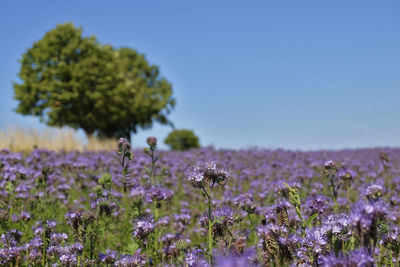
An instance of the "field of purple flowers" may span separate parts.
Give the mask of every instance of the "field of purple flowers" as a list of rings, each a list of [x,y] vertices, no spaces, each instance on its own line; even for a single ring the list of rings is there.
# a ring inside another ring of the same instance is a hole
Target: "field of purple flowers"
[[[144,151],[132,150],[127,140],[120,140],[116,151],[100,152],[56,152],[45,150],[35,150],[30,153],[14,153],[7,150],[0,151],[0,221],[1,227],[0,266],[247,266],[400,266],[400,208],[400,149],[377,149],[307,152],[253,149],[245,150],[217,150],[209,148],[180,152],[156,150],[156,138],[147,138],[148,147]]]

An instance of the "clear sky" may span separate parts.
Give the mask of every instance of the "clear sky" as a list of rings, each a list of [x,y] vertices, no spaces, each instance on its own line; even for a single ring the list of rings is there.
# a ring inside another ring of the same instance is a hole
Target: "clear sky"
[[[58,23],[73,22],[84,29],[84,35],[94,35],[103,43],[134,48],[145,55],[150,62],[159,66],[162,74],[172,83],[177,105],[170,117],[176,127],[193,129],[200,136],[202,145],[230,148],[261,147],[299,149],[335,149],[351,147],[400,146],[400,1],[347,1],[233,1],[187,1],[162,0],[158,1],[32,1],[0,1],[0,128],[11,124],[34,125],[38,120],[15,115],[12,82],[18,80],[19,58],[35,41],[40,39]],[[153,135],[162,140],[171,129],[164,126],[155,126],[152,130],[144,131],[133,137],[133,145],[142,146],[146,136]]]

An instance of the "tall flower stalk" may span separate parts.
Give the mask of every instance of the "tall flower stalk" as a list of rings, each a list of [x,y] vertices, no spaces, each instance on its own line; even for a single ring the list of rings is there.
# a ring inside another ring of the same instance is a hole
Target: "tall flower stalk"
[[[155,137],[148,137],[146,141],[149,146],[149,148],[145,148],[144,151],[146,154],[150,156],[151,160],[151,166],[148,172],[149,172],[149,175],[150,179],[152,185],[154,181],[156,163],[158,159],[158,157],[156,157],[155,152],[157,148],[157,138]]]
[[[214,185],[224,185],[226,182],[229,176],[228,172],[222,169],[218,169],[214,162],[210,162],[208,163],[201,164],[192,168],[188,174],[188,180],[190,184],[194,187],[202,190],[203,196],[207,197],[208,205],[208,242],[209,258],[212,265],[213,263],[213,234],[214,218],[212,214],[212,193]]]
[[[131,151],[131,146],[129,142],[125,139],[121,137],[118,143],[117,154],[119,162],[121,165],[122,169],[121,176],[122,174],[123,194],[124,194],[123,199],[122,205],[123,205],[125,211],[124,216],[124,220],[125,228],[127,232],[130,227],[130,204],[128,199],[127,190],[127,177],[129,173],[129,161],[133,159],[133,155]],[[111,178],[107,183],[111,186]]]
[[[338,205],[337,201],[338,195],[338,191],[341,185],[340,181],[336,186],[335,180],[337,171],[338,171],[337,165],[335,161],[331,160],[328,161],[324,163],[324,172],[325,176],[329,179],[330,183],[330,186],[332,191],[334,203],[335,203],[334,206],[335,213],[338,209]]]
[[[120,138],[118,142],[118,147],[117,151],[118,159],[121,165],[122,169],[122,175],[123,191],[126,196],[127,188],[127,176],[129,172],[129,161],[133,159],[133,155],[131,151],[130,152],[131,147],[130,143],[125,139],[124,138]]]

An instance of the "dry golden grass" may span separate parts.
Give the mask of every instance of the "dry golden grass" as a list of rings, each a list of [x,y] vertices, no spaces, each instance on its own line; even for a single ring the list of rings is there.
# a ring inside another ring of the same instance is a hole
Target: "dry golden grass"
[[[0,149],[7,148],[13,151],[30,151],[35,148],[43,148],[57,151],[62,150],[70,151],[75,150],[81,151],[88,150],[111,150],[116,148],[117,144],[117,140],[111,139],[101,139],[94,137],[88,138],[87,141],[79,137],[76,132],[71,129],[53,128],[45,128],[43,131],[36,128],[26,128],[18,126],[14,126],[1,130],[0,131]]]
[[[96,137],[89,137],[88,140],[87,144],[85,147],[86,150],[96,151],[101,150],[115,150],[117,147],[117,143],[118,143],[116,139],[110,139],[112,138],[106,139],[100,139]]]

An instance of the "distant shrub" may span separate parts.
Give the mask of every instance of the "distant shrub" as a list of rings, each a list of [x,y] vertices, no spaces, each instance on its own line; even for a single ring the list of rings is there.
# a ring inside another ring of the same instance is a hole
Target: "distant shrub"
[[[175,150],[182,151],[187,150],[193,148],[199,148],[200,146],[199,139],[195,134],[193,131],[184,129],[180,129],[182,130],[175,130],[171,131],[164,141],[165,144],[169,146],[171,150]]]

